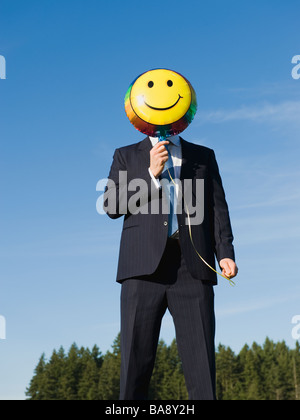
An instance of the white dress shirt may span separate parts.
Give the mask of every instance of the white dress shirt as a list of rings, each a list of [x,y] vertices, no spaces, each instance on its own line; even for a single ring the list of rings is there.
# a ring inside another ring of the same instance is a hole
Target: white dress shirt
[[[175,177],[176,179],[180,179],[181,168],[182,162],[182,151],[180,139],[178,135],[174,136],[172,136],[167,138],[166,140],[170,142],[168,146],[167,147],[171,156],[172,161],[175,173]],[[161,188],[161,184],[158,178],[155,178],[152,172],[149,167],[149,173],[154,183],[157,188]],[[156,145],[159,140],[159,138],[155,137],[150,137],[151,142],[153,147]],[[171,163],[170,162],[166,162],[165,166],[164,171],[167,170]],[[176,195],[178,198],[178,188],[176,188]]]
[[[174,178],[170,182],[169,186],[164,191],[166,195],[172,203],[172,209],[176,209],[178,200],[179,190],[178,180],[180,179],[181,168],[182,162],[182,151],[180,139],[178,135],[170,137],[166,139],[170,142],[166,147],[169,153],[169,158],[164,167],[164,169],[161,175],[161,178],[166,178],[170,180],[170,172],[174,172],[173,173]],[[168,231],[168,235],[175,239],[179,239],[178,222],[176,212],[174,213],[173,211],[169,214]],[[162,186],[159,179],[155,178],[150,168],[148,168],[151,177],[156,187],[160,189]],[[159,138],[150,137],[153,148],[159,140]],[[172,167],[174,171],[167,172]],[[171,193],[171,186],[173,191]],[[173,195],[173,200],[171,197],[173,193]],[[174,189],[174,185],[175,183],[175,192]]]

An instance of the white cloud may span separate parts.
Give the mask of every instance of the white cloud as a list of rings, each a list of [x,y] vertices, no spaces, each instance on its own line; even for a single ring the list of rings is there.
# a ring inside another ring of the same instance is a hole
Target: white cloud
[[[242,94],[244,98],[253,99],[270,97],[268,98],[276,98],[276,97],[282,100],[284,98],[299,98],[299,91],[297,91],[296,86],[294,80],[290,79],[283,82],[284,81],[272,82],[264,82],[259,85],[249,85],[242,87],[235,87],[231,88],[225,87],[222,90],[222,94],[229,96],[237,95],[240,97]]]
[[[300,101],[287,101],[277,104],[268,103],[253,105],[255,106],[241,106],[240,108],[229,110],[219,110],[208,112],[198,112],[198,119],[203,123],[221,123],[233,121],[250,121],[258,123],[295,123],[300,126]]]
[[[252,208],[265,207],[270,207],[274,208],[276,206],[282,206],[282,205],[286,206],[293,202],[299,203],[300,197],[300,193],[294,193],[289,194],[277,196],[272,197],[266,200],[264,200],[253,202],[249,202],[238,205],[240,204],[238,204],[234,206],[234,210],[248,209]]]
[[[244,302],[234,306],[231,305],[227,307],[221,307],[216,310],[218,317],[233,316],[244,313],[254,312],[267,309],[268,308],[281,305],[285,303],[292,302],[299,299],[300,295],[293,293],[293,294],[282,296],[276,296],[260,299],[251,300],[247,302]]]

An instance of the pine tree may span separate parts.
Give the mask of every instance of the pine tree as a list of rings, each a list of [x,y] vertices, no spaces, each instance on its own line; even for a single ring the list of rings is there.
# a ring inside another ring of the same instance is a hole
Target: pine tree
[[[45,354],[43,353],[34,371],[34,375],[31,381],[29,386],[26,390],[26,396],[31,398],[28,399],[35,400],[43,400],[45,399],[45,395],[43,392],[43,386],[44,376],[46,368],[46,363]]]
[[[263,399],[266,400],[276,400],[277,390],[278,372],[277,365],[276,346],[274,342],[267,337],[264,343],[263,348],[263,363],[262,367],[263,387],[264,394]]]
[[[246,354],[244,362],[243,377],[244,381],[245,397],[246,400],[264,400],[264,391],[262,371],[262,366],[263,362],[262,357],[262,349],[258,344],[254,342],[251,347]]]
[[[255,343],[250,347],[246,344],[237,356],[230,348],[220,344],[216,353],[217,377],[217,396],[219,400],[300,400],[300,346],[297,341],[295,350],[290,350],[284,342],[275,343],[267,338],[262,347]],[[32,400],[117,400],[119,396],[120,358],[120,335],[113,342],[112,350],[103,356],[96,345],[91,351],[82,347],[80,350],[74,342],[66,356],[63,346],[58,351],[54,350],[49,361],[42,355],[35,369],[34,374],[26,391],[26,396]],[[162,339],[158,345],[156,361],[150,385],[150,398],[158,400],[183,400],[188,398],[182,367],[175,340],[168,347]]]
[[[181,360],[179,356],[178,351],[176,340],[174,339],[171,344],[169,348],[169,362],[171,366],[171,376],[170,381],[172,384],[172,396],[169,398],[176,400],[188,400],[188,394],[183,373]]]
[[[168,370],[167,364],[166,359],[167,361],[167,347],[164,341],[160,340],[158,344],[155,363],[150,384],[149,393],[150,399],[155,400],[163,400],[166,386],[165,380],[166,370]]]
[[[237,358],[232,350],[228,347],[222,346],[224,345],[219,345],[217,354],[216,355],[217,384],[217,400],[231,400],[238,399],[237,391],[238,387],[238,382],[239,366]]]
[[[100,376],[98,386],[98,393],[99,399],[104,400],[119,400],[120,384],[119,386],[120,380],[121,354],[120,349],[120,333],[115,340],[112,347],[112,352],[108,351],[105,355],[103,359],[103,363],[100,370]]]
[[[78,385],[80,378],[81,368],[82,370],[80,352],[76,344],[77,343],[73,343],[69,350],[65,365],[64,374],[61,381],[62,395],[62,400],[77,400],[77,391]]]
[[[99,391],[99,368],[94,358],[89,354],[89,357],[85,357],[84,367],[81,378],[78,384],[78,400],[100,400]]]
[[[277,400],[290,400],[294,398],[294,394],[293,371],[293,364],[291,355],[289,350],[284,341],[276,345],[277,358],[278,368],[278,377]]]
[[[295,350],[292,351],[293,371],[293,375],[294,395],[294,400],[300,400],[300,345],[298,341],[297,340]]]
[[[43,379],[41,385],[41,391],[44,396],[44,400],[59,400],[63,399],[63,395],[62,382],[64,376],[65,370],[65,356],[64,349],[61,347],[57,353],[55,349],[53,352],[49,362],[47,364],[43,375]]]

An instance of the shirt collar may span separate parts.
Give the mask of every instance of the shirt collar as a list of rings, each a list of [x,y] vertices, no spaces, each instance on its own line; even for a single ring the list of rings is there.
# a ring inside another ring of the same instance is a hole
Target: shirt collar
[[[172,145],[180,147],[180,137],[177,135],[174,136],[171,136],[166,138],[166,140],[171,142],[172,144]],[[157,137],[149,137],[151,141],[153,147],[158,141],[160,139]]]

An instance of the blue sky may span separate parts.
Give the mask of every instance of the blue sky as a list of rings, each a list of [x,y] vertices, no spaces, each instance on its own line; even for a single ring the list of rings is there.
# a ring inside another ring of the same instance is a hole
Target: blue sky
[[[139,141],[145,138],[131,126],[124,112],[123,101],[128,86],[137,75],[152,68],[165,67],[179,71],[191,81],[198,96],[198,112],[193,122],[181,136],[187,140],[213,148],[218,160],[229,204],[235,238],[236,255],[240,271],[236,288],[231,288],[222,278],[216,290],[217,340],[238,352],[244,344],[256,341],[261,344],[267,335],[274,340],[285,340],[292,347],[296,344],[291,335],[293,316],[300,314],[299,247],[300,234],[299,215],[300,200],[299,183],[300,81],[292,78],[292,57],[300,54],[298,29],[299,1],[266,0],[154,1],[150,2],[130,1],[63,0],[39,1],[2,0],[0,6],[0,53],[7,61],[7,80],[0,80],[0,313],[7,321],[6,340],[0,340],[0,399],[22,399],[40,355],[44,352],[48,355],[62,344],[67,350],[74,341],[80,346],[98,345],[104,354],[109,349],[119,330],[119,300],[120,288],[115,279],[122,220],[113,221],[96,213],[96,183],[101,179],[107,177],[115,148]],[[165,316],[161,336],[168,343],[174,338],[174,330],[170,316]]]

